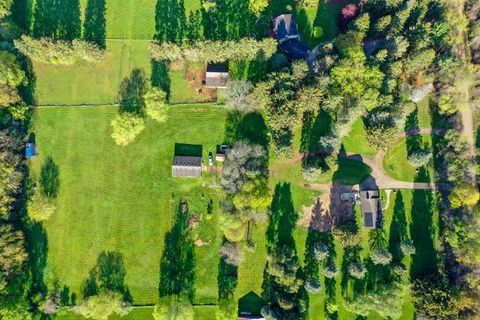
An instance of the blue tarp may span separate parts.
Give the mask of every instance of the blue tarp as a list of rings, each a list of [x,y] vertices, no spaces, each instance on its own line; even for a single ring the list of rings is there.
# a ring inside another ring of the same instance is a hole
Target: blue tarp
[[[307,57],[309,49],[307,45],[301,42],[296,39],[292,39],[282,43],[280,46],[291,59],[304,59]]]
[[[34,157],[36,154],[36,147],[34,143],[27,143],[25,149],[25,157],[28,158]]]

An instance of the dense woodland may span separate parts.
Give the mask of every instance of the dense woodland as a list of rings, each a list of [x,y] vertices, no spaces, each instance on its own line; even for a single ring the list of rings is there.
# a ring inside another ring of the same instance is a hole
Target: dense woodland
[[[476,120],[480,111],[480,2],[473,0],[380,0],[354,1],[341,10],[338,21],[341,32],[335,40],[321,44],[315,62],[291,61],[277,49],[277,42],[266,36],[266,28],[255,21],[269,8],[266,0],[204,1],[201,9],[186,14],[183,1],[159,1],[155,35],[148,51],[159,68],[173,68],[187,62],[248,62],[247,78],[233,79],[226,91],[225,107],[237,122],[250,114],[260,114],[265,118],[269,134],[237,138],[224,163],[220,186],[225,194],[219,224],[224,236],[219,259],[217,320],[236,319],[238,310],[233,295],[238,282],[237,269],[246,251],[254,249],[256,245],[248,232],[253,225],[267,225],[267,259],[265,267],[262,298],[266,303],[260,313],[267,319],[307,319],[309,295],[335,289],[335,277],[342,271],[351,279],[355,293],[345,297],[347,310],[363,318],[375,311],[384,319],[399,319],[407,295],[411,294],[418,319],[477,319],[480,315],[480,215],[477,171],[477,144],[471,146],[463,134],[462,112],[472,109]],[[126,284],[122,258],[114,252],[101,253],[86,282],[81,300],[64,288],[47,289],[42,280],[46,258],[38,238],[45,232],[41,223],[53,213],[58,189],[58,169],[52,159],[44,161],[38,182],[32,181],[23,154],[34,106],[35,77],[31,61],[63,65],[101,62],[106,47],[105,2],[88,0],[84,24],[68,18],[79,6],[65,7],[65,18],[53,23],[37,9],[33,28],[27,27],[12,16],[13,0],[0,0],[0,257],[0,319],[48,319],[59,309],[73,307],[86,318],[105,319],[112,313],[125,314],[133,301]],[[308,253],[301,264],[292,235],[296,217],[287,185],[278,185],[273,191],[269,186],[268,158],[289,159],[294,156],[294,134],[297,129],[309,131],[308,124],[321,115],[329,120],[329,130],[303,150],[302,173],[306,181],[315,181],[323,172],[336,172],[343,139],[359,118],[366,124],[368,143],[377,150],[384,150],[393,143],[399,131],[410,130],[408,118],[414,110],[414,103],[430,95],[434,129],[444,133],[433,137],[433,152],[426,151],[420,143],[412,144],[408,159],[419,175],[429,175],[422,167],[433,157],[435,173],[430,179],[438,186],[441,227],[441,251],[434,269],[408,275],[401,258],[416,253],[411,239],[401,239],[392,247],[387,244],[381,229],[372,233],[373,247],[368,260],[360,260],[358,228],[350,218],[336,220],[331,232],[308,232]],[[153,314],[155,319],[193,319],[192,257],[194,249],[181,204],[174,225],[167,236],[175,250],[162,261],[158,303]],[[142,70],[136,69],[121,84],[118,95],[118,114],[112,121],[112,137],[117,145],[124,146],[134,142],[144,128],[146,119],[151,118],[161,123],[166,121],[169,92],[161,85],[151,85]],[[333,241],[341,242],[349,263],[346,271],[335,265]],[[335,294],[326,297],[328,319],[338,319]],[[312,1],[302,1],[298,6],[316,6]],[[325,277],[325,289],[320,283],[319,272]]]

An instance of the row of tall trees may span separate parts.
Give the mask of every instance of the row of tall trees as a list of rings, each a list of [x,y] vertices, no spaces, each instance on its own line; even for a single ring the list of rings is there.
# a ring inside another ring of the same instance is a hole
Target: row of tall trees
[[[23,196],[25,184],[25,164],[22,157],[23,151],[23,140],[29,113],[29,109],[24,101],[29,83],[28,73],[26,69],[27,64],[24,58],[14,50],[12,44],[4,41],[0,51],[0,318],[9,320],[26,319],[31,319],[31,309],[30,298],[32,283],[29,267],[30,258],[27,251],[28,243],[24,232],[28,219],[25,215]],[[3,1],[0,5],[0,24],[6,28],[15,29],[10,18],[12,1]]]

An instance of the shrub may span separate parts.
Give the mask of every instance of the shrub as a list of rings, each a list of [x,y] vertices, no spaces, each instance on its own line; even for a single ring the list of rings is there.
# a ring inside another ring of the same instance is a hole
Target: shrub
[[[261,14],[265,9],[268,5],[268,0],[249,0],[248,3],[249,8],[252,13],[256,16],[260,16]]]
[[[39,222],[44,221],[49,219],[53,213],[55,211],[56,207],[52,199],[43,196],[39,193],[35,193],[29,202],[28,207],[28,216],[32,219]]]
[[[49,156],[45,160],[41,168],[40,177],[40,184],[41,190],[43,195],[50,198],[55,198],[59,191],[60,186],[59,173],[59,169],[58,165],[54,162],[53,158]]]
[[[123,147],[129,144],[134,141],[137,136],[143,131],[144,127],[144,120],[138,116],[134,116],[123,113],[125,114],[118,115],[111,121],[111,125],[113,130],[111,136],[115,140],[116,144]]]
[[[13,86],[5,85],[0,85],[0,107],[2,106],[6,106],[15,104],[20,102],[21,98],[18,93],[17,89]]]
[[[320,26],[315,26],[313,29],[313,37],[316,38],[321,38],[323,36],[324,32],[323,28]]]
[[[348,271],[351,276],[358,279],[363,279],[365,276],[367,272],[366,268],[359,262],[353,262],[355,263],[350,264],[348,268]]]
[[[155,320],[168,320],[172,319],[185,320],[194,320],[194,311],[192,305],[188,301],[177,296],[173,295],[162,298],[159,304],[155,306],[154,310],[152,315]]]
[[[321,176],[322,172],[322,167],[308,166],[306,168],[302,168],[302,176],[305,181],[312,183],[318,180]]]
[[[23,71],[17,58],[14,54],[7,51],[0,51],[0,85],[5,85],[13,87],[17,86],[23,83],[26,79],[25,72]]]
[[[254,112],[258,110],[258,106],[256,106],[253,100],[251,95],[253,90],[253,85],[246,81],[240,80],[235,81],[231,81],[228,86],[226,93],[227,99],[227,105],[230,109],[238,111],[243,113],[247,113]]]
[[[308,278],[305,283],[305,287],[306,291],[312,294],[316,294],[320,293],[321,289],[321,284],[319,280],[315,278]]]
[[[221,299],[219,302],[218,307],[216,313],[216,320],[237,320],[238,308],[238,303],[233,299]]]
[[[455,186],[451,193],[449,197],[451,208],[456,209],[463,207],[472,207],[476,205],[479,201],[480,195],[477,189],[467,183],[460,183],[459,185]]]
[[[318,261],[321,261],[325,259],[329,256],[329,249],[323,242],[319,242],[315,244],[313,248],[313,253],[315,257]]]
[[[115,313],[119,315],[125,315],[129,310],[126,305],[122,302],[122,298],[120,294],[114,293],[103,293],[96,296],[92,296],[86,299],[84,303],[78,309],[80,314],[86,318],[92,318],[98,320],[107,320],[109,316]]]
[[[439,98],[438,102],[439,112],[442,114],[447,115],[451,115],[455,113],[461,108],[463,107],[463,105],[460,98],[458,93],[445,93]]]
[[[402,241],[400,245],[401,252],[405,255],[411,255],[415,254],[416,250],[412,240],[404,240],[406,241]]]
[[[378,248],[373,250],[372,251],[370,257],[373,263],[377,265],[385,265],[389,264],[392,260],[392,255],[387,249],[383,248]]]
[[[144,94],[145,110],[147,115],[158,122],[161,123],[165,122],[167,118],[166,101],[166,93],[161,89],[156,87],[152,87]]]
[[[94,62],[99,62],[103,57],[103,51],[95,44],[81,40],[75,40],[71,42],[46,38],[35,39],[25,35],[22,35],[21,39],[14,40],[15,47],[22,53],[27,56],[32,60],[44,63],[59,64],[70,65],[79,61]]]
[[[225,261],[227,263],[232,265],[237,266],[243,261],[244,257],[243,253],[235,243],[230,242],[226,241],[223,245],[220,250],[221,255]]]
[[[335,277],[339,274],[338,270],[336,266],[333,262],[331,262],[326,265],[323,270],[323,273],[325,277],[331,279]]]
[[[432,157],[432,153],[426,150],[417,150],[413,152],[408,156],[408,161],[410,165],[416,168],[418,168],[424,166],[429,163],[429,162]]]

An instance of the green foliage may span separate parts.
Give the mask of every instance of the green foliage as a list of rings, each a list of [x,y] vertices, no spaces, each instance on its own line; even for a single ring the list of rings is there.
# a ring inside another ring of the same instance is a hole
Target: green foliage
[[[235,81],[230,82],[226,91],[227,101],[227,107],[233,110],[245,113],[254,112],[258,110],[258,107],[252,97],[253,85],[246,81],[240,80]]]
[[[147,115],[161,124],[167,120],[167,113],[166,106],[167,108],[166,99],[166,93],[159,88],[153,87],[146,92],[144,96],[145,110]]]
[[[266,9],[269,3],[268,4],[268,0],[249,0],[248,3],[249,8],[251,12],[257,16],[260,16],[262,12]]]
[[[233,203],[236,209],[241,211],[266,212],[270,204],[271,198],[271,194],[266,180],[261,178],[256,179],[250,179],[244,183],[240,192],[236,193],[233,199]]]
[[[417,75],[427,70],[427,69],[431,64],[435,58],[436,54],[433,49],[426,49],[421,51],[417,51],[408,57],[404,64],[404,70],[407,77],[412,77]]]
[[[438,100],[438,104],[439,110],[440,113],[446,115],[451,115],[458,111],[458,110],[464,106],[464,105],[461,100],[459,93],[452,92],[450,93],[443,93]]]
[[[320,26],[314,26],[312,33],[314,38],[320,38],[324,35],[324,31],[322,27]]]
[[[21,160],[19,155],[21,148],[21,141],[3,131],[0,131],[0,180],[2,183],[0,190],[0,219],[6,219],[14,202],[22,184],[23,176],[22,172],[20,170]]]
[[[6,85],[0,85],[0,107],[12,105],[20,102],[22,100],[21,99],[16,88],[12,86]]]
[[[367,270],[363,265],[362,263],[358,262],[352,262],[348,267],[348,271],[351,276],[357,279],[362,279],[366,276],[367,272]]]
[[[132,70],[131,74],[127,77],[121,82],[118,96],[119,110],[122,113],[127,113],[138,116],[143,117],[145,113],[145,96],[147,92],[147,79],[143,70],[137,68]],[[157,96],[153,97],[149,94],[149,98],[156,100]],[[154,94],[160,94],[162,93],[155,92]]]
[[[30,320],[34,319],[31,314],[27,309],[25,306],[18,306],[6,307],[0,306],[0,319],[5,320]]]
[[[144,127],[144,120],[139,117],[126,114],[117,115],[111,122],[112,130],[113,130],[111,136],[115,140],[116,144],[123,147],[129,144],[134,141],[137,136],[143,131]]]
[[[321,284],[319,280],[315,278],[308,278],[305,282],[305,290],[311,294],[316,294],[320,293],[321,288]]]
[[[359,244],[360,240],[360,236],[358,232],[358,226],[356,223],[355,219],[351,218],[341,219],[338,223],[336,223],[333,230],[333,234],[337,240],[342,246],[347,247],[353,247]]]
[[[338,269],[333,261],[326,264],[322,271],[325,277],[329,279],[332,279],[338,275],[339,273]]]
[[[10,10],[13,3],[13,0],[3,0],[1,1],[0,2],[0,19],[1,19],[9,15],[10,14]]]
[[[432,157],[432,153],[431,152],[427,150],[423,150],[419,149],[414,151],[410,154],[408,156],[408,163],[415,168],[419,168],[428,164],[430,161]]]
[[[329,257],[329,248],[322,242],[317,242],[313,247],[313,253],[315,257],[318,261],[322,261]]]
[[[218,308],[216,314],[216,320],[235,320],[239,317],[237,316],[238,312],[238,303],[233,299],[222,299],[219,301]]]
[[[440,276],[434,276],[432,275],[415,280],[412,288],[414,304],[419,316],[430,319],[453,319],[458,318],[459,308],[457,293],[454,286],[448,284],[444,278]]]
[[[110,315],[114,314],[123,315],[127,314],[129,310],[122,300],[122,296],[117,293],[101,293],[101,294],[87,298],[79,307],[79,313],[83,316],[88,319],[103,320],[107,320]]]
[[[407,256],[410,255],[412,255],[416,253],[416,249],[413,243],[413,241],[408,239],[409,240],[402,241],[400,244],[400,248],[402,253]]]
[[[55,211],[56,207],[52,199],[42,195],[39,193],[35,193],[30,200],[28,206],[28,216],[35,221],[39,222],[48,220],[52,215]]]
[[[163,298],[162,298],[159,304],[155,306],[153,314],[153,318],[156,320],[194,320],[194,311],[192,305],[188,301],[177,296],[168,296]]]
[[[103,59],[103,51],[97,45],[81,40],[76,39],[71,42],[46,38],[35,39],[26,35],[22,35],[22,38],[14,40],[15,47],[22,53],[34,61],[51,64],[71,65],[81,61],[92,63],[98,62]]]
[[[19,273],[23,265],[27,260],[27,253],[25,249],[25,242],[23,233],[19,231],[14,230],[12,226],[7,224],[0,225],[0,273],[6,276],[8,280]]]
[[[20,64],[15,55],[7,51],[0,51],[0,85],[5,85],[14,87],[22,84],[26,80],[25,76],[25,72],[21,68]]]
[[[456,209],[463,207],[471,207],[475,206],[478,202],[480,198],[480,194],[476,188],[467,183],[461,183],[456,185],[450,194],[449,199],[451,208]]]
[[[389,284],[382,284],[375,288],[376,289],[369,290],[346,299],[344,306],[348,311],[366,317],[371,312],[375,312],[379,314],[382,319],[399,319],[402,315],[402,308],[406,292],[408,292],[408,286],[404,284],[394,282]]]
[[[452,228],[446,230],[446,240],[456,253],[456,257],[458,261],[468,266],[476,266],[480,260],[480,236],[477,229],[480,228],[480,211],[477,206],[471,214],[466,215],[463,217],[458,217],[454,220]]]
[[[371,251],[370,256],[371,259],[374,264],[379,265],[388,265],[392,260],[392,255],[387,249],[383,248],[376,248]]]
[[[381,124],[377,124],[379,125],[369,126],[367,129],[368,134],[367,135],[367,140],[370,145],[374,147],[378,150],[385,150],[396,140],[397,132],[397,128],[392,126]]]
[[[152,58],[158,61],[172,61],[184,59],[195,62],[223,62],[229,60],[241,61],[262,60],[268,59],[277,51],[277,44],[275,40],[270,38],[266,38],[258,41],[250,38],[242,38],[237,41],[211,41],[213,40],[197,41],[189,46],[181,46],[169,42],[157,43],[151,43],[149,46],[149,51]]]

